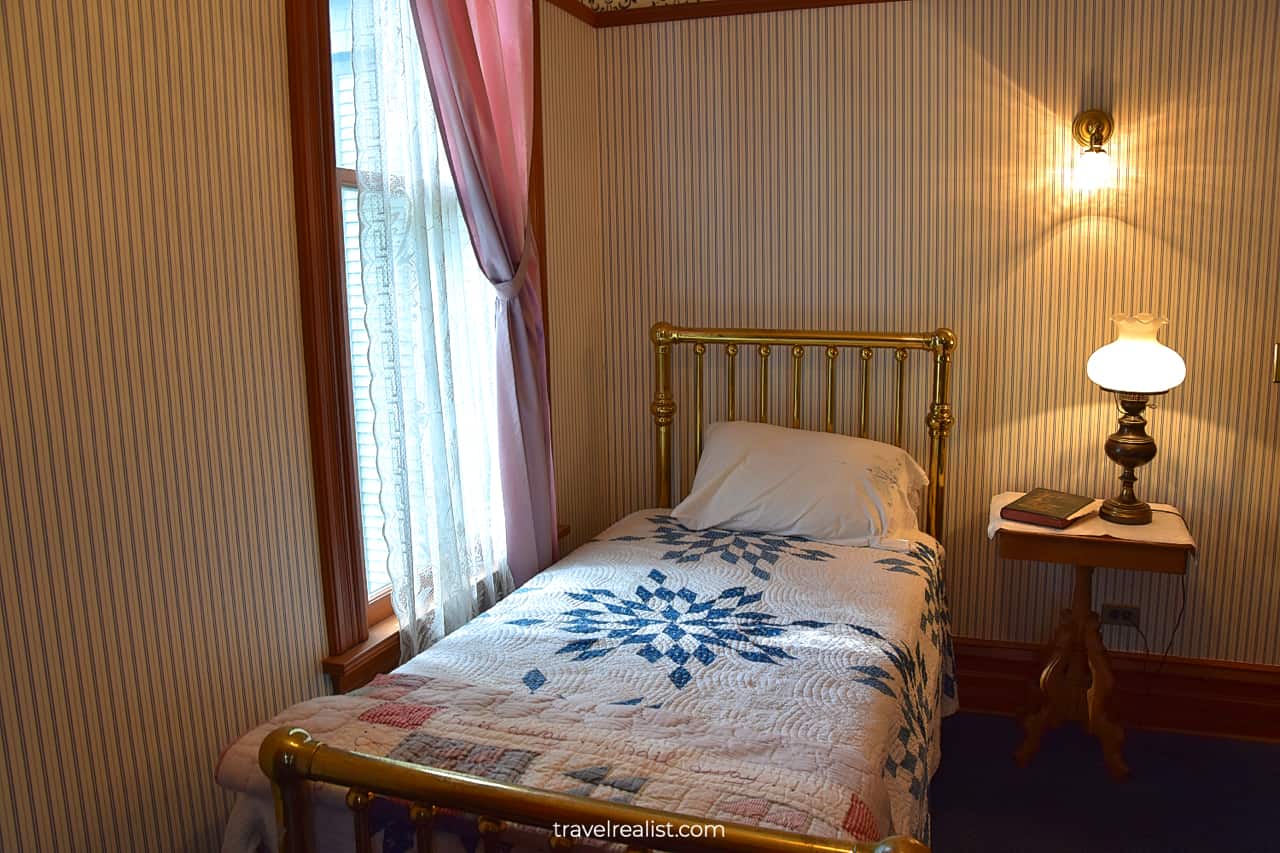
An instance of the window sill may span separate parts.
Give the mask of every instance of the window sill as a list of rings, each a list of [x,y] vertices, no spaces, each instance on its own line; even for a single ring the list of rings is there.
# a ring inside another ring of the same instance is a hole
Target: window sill
[[[329,675],[336,693],[347,693],[368,683],[375,675],[391,671],[399,664],[399,622],[391,611],[389,594],[384,594],[371,602],[369,612],[371,621],[368,639],[340,654],[326,657],[322,662],[324,672]],[[568,525],[560,525],[557,531],[558,537],[562,539],[569,535],[570,529]]]
[[[336,693],[347,693],[369,682],[374,676],[394,669],[400,663],[399,627],[397,619],[393,615],[369,626],[369,637],[363,642],[340,654],[323,658],[322,665],[325,673],[329,675]]]

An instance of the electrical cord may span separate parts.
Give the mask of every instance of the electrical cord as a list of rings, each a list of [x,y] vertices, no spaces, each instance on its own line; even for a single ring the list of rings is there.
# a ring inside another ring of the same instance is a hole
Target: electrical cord
[[[1139,626],[1134,626],[1134,629],[1137,633],[1143,644],[1144,652],[1145,656],[1150,657],[1151,653],[1151,648],[1147,637],[1144,631]],[[1144,671],[1146,668],[1145,661],[1144,663]]]
[[[1141,640],[1144,651],[1144,655],[1142,661],[1142,672],[1145,695],[1150,696],[1152,692],[1152,672],[1149,666],[1149,662],[1151,655],[1151,648],[1146,633],[1139,627],[1136,625],[1132,626]]]
[[[1187,576],[1184,572],[1180,577],[1181,585],[1181,599],[1178,614],[1168,642],[1154,672],[1155,677],[1161,673],[1167,661],[1182,625],[1185,614],[1187,599]],[[1175,515],[1181,519],[1181,513],[1173,509],[1157,509],[1153,508],[1151,512]],[[1145,635],[1138,628],[1138,632],[1142,638],[1147,655],[1150,655],[1150,649]],[[1193,550],[1190,558],[1192,562],[1192,570],[1198,565],[1198,557]]]
[[[1187,588],[1185,574],[1181,579],[1181,600],[1178,614],[1168,642],[1155,668],[1151,669],[1149,665],[1151,654],[1151,648],[1148,637],[1140,627],[1133,626],[1143,644],[1144,652],[1142,671],[1145,684],[1145,692],[1148,697],[1152,695],[1153,683],[1161,673],[1167,661],[1182,625],[1185,613],[1187,598]]]
[[[1166,663],[1183,622],[1187,601],[1187,582],[1185,573],[1181,578],[1181,603],[1170,638],[1155,672],[1157,676],[1161,673]]]

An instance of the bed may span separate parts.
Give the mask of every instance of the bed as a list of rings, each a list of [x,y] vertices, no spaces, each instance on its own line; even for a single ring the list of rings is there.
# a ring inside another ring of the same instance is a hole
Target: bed
[[[950,361],[956,338],[949,332],[882,334],[679,328],[654,326],[657,508],[631,514],[422,655],[352,694],[322,697],[295,706],[232,742],[218,763],[217,782],[237,795],[223,850],[474,850],[573,849],[612,842],[673,850],[920,851],[929,834],[928,782],[939,761],[939,721],[956,703],[939,531],[943,517]],[[895,440],[903,443],[906,362],[911,349],[930,353],[927,480],[920,506],[921,529],[875,547],[842,545],[794,536],[684,526],[672,516],[674,395],[672,349],[688,344],[694,373],[693,453],[703,451],[704,356],[714,346],[726,357],[726,414],[735,419],[738,352],[747,349],[759,359],[759,400],[768,399],[768,360],[774,346],[793,356],[792,427],[802,421],[802,359],[810,347],[825,355],[825,429],[835,428],[836,358],[851,349],[863,365],[859,431],[867,431],[872,353],[887,348],[897,365]]]

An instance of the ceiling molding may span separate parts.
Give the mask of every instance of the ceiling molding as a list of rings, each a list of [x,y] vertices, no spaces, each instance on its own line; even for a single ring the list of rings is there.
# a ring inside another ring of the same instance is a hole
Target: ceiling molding
[[[877,3],[904,2],[909,0],[687,0],[683,2],[637,5],[626,8],[595,8],[589,5],[590,0],[546,0],[552,4],[595,28],[612,27],[716,17]]]

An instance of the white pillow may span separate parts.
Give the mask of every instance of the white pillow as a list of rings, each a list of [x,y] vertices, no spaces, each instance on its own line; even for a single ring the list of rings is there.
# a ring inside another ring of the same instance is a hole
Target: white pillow
[[[863,546],[901,537],[919,528],[914,507],[920,490],[929,482],[926,474],[906,450],[884,443],[832,433],[800,430],[753,422],[735,421],[711,424],[705,431],[704,449],[690,494],[671,512],[677,521],[690,529],[725,528],[738,531],[800,536],[835,544]]]

